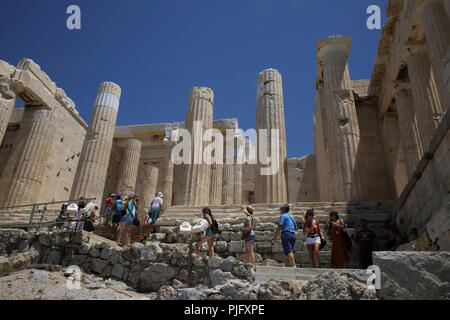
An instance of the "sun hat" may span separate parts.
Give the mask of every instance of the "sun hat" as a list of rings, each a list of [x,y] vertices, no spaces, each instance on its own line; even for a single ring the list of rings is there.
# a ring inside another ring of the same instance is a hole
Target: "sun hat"
[[[162,197],[160,198],[164,197],[163,193],[162,192],[158,192],[157,197]]]
[[[253,207],[249,205],[250,206],[246,206],[244,209],[244,213],[248,215],[249,216],[253,216],[254,210],[254,208]]]

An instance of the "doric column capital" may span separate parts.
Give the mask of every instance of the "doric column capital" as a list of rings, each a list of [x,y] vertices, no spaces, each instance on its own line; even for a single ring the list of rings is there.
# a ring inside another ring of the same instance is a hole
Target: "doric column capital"
[[[322,39],[318,40],[317,51],[318,59],[322,61],[326,55],[330,52],[337,51],[343,52],[346,56],[348,58],[351,42],[351,37],[333,36],[326,39]]]
[[[214,94],[212,89],[205,87],[195,87],[191,89],[190,96],[190,100],[197,99],[201,100],[205,100],[211,103],[212,104],[214,104]]]

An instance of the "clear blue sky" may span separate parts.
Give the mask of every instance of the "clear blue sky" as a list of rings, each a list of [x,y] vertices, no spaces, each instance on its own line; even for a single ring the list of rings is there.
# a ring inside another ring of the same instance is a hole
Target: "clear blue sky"
[[[317,75],[316,58],[316,40],[337,34],[352,36],[352,46],[349,63],[351,76],[353,80],[370,78],[381,31],[366,29],[366,10],[369,5],[380,5],[382,12],[382,25],[386,22],[385,11],[387,0],[165,0],[41,0],[3,0],[0,15],[1,48],[0,58],[15,66],[22,57],[32,58],[74,101],[81,116],[88,122],[98,86],[103,81],[114,81],[122,87],[122,95],[117,125],[125,125],[184,121],[190,89],[195,86],[208,86],[215,91],[214,119],[238,118],[242,129],[255,128],[256,108],[257,74],[267,68],[277,68],[283,76],[288,154],[290,158],[313,153],[313,117],[315,90],[313,85]],[[70,32],[66,27],[66,8],[72,4],[80,5],[82,15],[82,30]]]

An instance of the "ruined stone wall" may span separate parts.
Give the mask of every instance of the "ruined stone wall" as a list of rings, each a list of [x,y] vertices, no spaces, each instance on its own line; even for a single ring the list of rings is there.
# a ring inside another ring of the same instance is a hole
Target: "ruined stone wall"
[[[407,237],[409,241],[415,240],[420,237],[434,250],[439,250],[446,251],[450,250],[450,115],[448,112],[444,117],[430,145],[430,151],[424,155],[408,184],[405,188],[400,198],[395,213],[395,221],[403,235]]]
[[[314,155],[309,155],[302,158],[291,158],[287,160],[287,168],[288,186],[289,202],[312,202],[319,201],[318,184],[316,170],[316,159]]]
[[[361,181],[362,195],[364,200],[390,200],[394,198],[388,186],[389,185],[385,157],[384,148],[381,136],[380,124],[377,115],[377,110],[373,100],[357,101],[356,105],[360,130],[360,141],[357,156],[357,167],[359,171],[359,176]]]
[[[55,126],[56,131],[51,142],[50,155],[45,167],[45,171],[41,189],[36,202],[45,202],[69,200],[70,191],[76,170],[86,130],[85,124],[81,123],[79,119],[73,117],[68,110],[61,106],[55,105],[54,112],[56,117]],[[13,115],[10,122],[11,123],[10,130],[7,130],[0,152],[0,170],[1,174],[0,181],[0,203],[3,203],[6,192],[11,182],[11,178],[19,156],[23,146],[24,138],[23,134],[27,132],[31,126],[32,115],[33,111],[31,108],[22,109],[14,109]],[[21,125],[21,129],[17,127]]]

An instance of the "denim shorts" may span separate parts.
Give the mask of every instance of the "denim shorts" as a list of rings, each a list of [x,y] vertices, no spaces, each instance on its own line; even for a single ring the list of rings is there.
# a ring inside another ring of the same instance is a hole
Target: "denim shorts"
[[[251,235],[250,239],[245,241],[245,243],[251,242],[255,242],[255,235]]]
[[[281,235],[282,246],[284,251],[284,254],[287,255],[294,252],[294,248],[293,250],[296,241],[296,237],[295,233],[289,232],[283,232]]]

